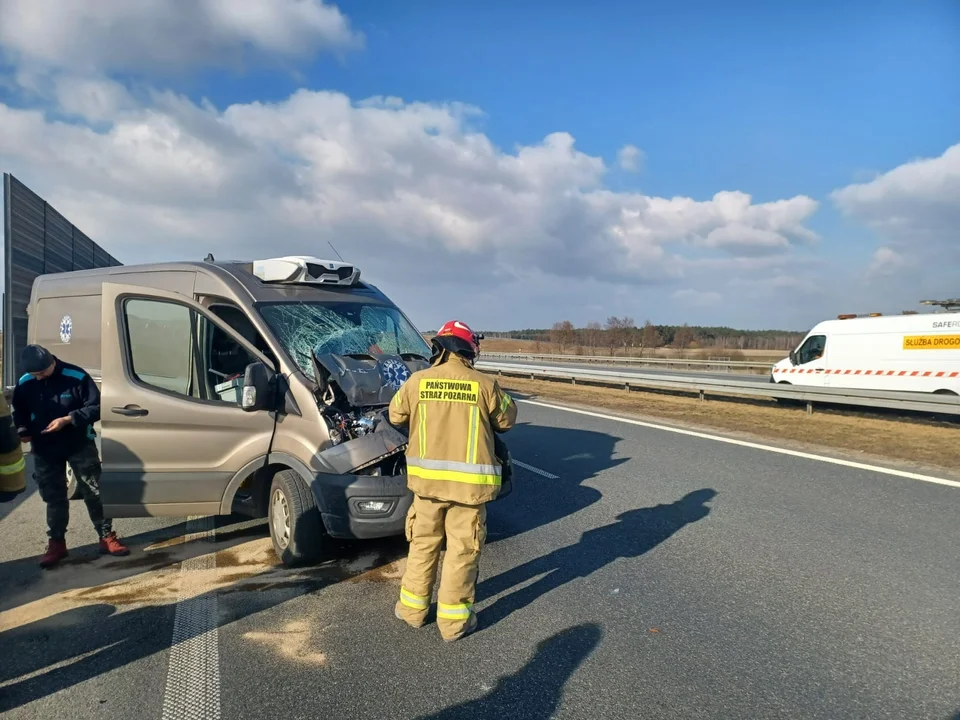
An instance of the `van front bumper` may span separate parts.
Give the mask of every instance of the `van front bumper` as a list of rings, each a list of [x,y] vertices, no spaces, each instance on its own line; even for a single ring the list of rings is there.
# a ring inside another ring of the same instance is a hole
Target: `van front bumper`
[[[403,535],[406,515],[412,501],[412,493],[407,489],[407,475],[384,476],[347,474],[341,475],[323,473],[316,476],[311,485],[327,533],[332,537],[347,539],[370,539]]]

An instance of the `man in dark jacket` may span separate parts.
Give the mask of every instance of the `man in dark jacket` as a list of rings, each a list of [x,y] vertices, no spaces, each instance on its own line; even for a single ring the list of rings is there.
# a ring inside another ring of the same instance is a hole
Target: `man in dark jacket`
[[[100,553],[125,556],[130,551],[120,543],[112,529],[112,521],[104,517],[99,488],[101,465],[96,445],[93,425],[100,419],[100,392],[92,378],[79,367],[60,361],[40,345],[29,345],[22,351],[21,362],[26,373],[21,377],[13,395],[13,415],[21,440],[31,443],[35,469],[34,476],[41,497],[47,505],[48,547],[40,562],[41,567],[50,568],[68,555],[65,539],[69,518],[66,470],[67,463],[72,468],[91,520],[100,538]]]

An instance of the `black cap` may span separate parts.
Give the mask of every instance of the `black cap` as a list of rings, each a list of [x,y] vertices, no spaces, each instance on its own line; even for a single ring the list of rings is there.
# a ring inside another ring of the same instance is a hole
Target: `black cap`
[[[37,373],[47,369],[50,365],[54,363],[54,358],[47,349],[39,345],[27,345],[23,350],[21,354],[21,362],[24,372],[31,373]]]

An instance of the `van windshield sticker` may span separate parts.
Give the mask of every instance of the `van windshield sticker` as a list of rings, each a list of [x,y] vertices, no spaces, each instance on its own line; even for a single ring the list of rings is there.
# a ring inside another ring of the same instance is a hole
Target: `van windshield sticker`
[[[418,332],[395,307],[351,302],[331,303],[279,303],[263,306],[260,311],[265,320],[291,357],[308,377],[313,378],[312,354],[390,354],[413,353],[429,358],[430,348]]]

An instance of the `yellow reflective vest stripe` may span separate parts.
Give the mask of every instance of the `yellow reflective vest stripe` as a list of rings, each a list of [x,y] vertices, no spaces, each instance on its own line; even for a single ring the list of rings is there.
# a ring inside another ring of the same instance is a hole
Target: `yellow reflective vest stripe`
[[[429,596],[424,596],[416,595],[405,588],[401,586],[400,597],[400,602],[404,605],[413,609],[420,610],[427,609],[429,606]]]
[[[438,603],[437,616],[439,618],[453,620],[465,620],[469,618],[472,607],[472,603],[453,604]]]
[[[0,465],[0,475],[12,475],[25,470],[25,460],[22,456],[19,460],[11,464]]]
[[[435,480],[464,483],[478,485],[500,485],[502,469],[499,465],[482,465],[470,463],[460,463],[448,461],[428,461],[421,458],[407,458],[407,466],[408,476],[418,477],[427,480]]]

